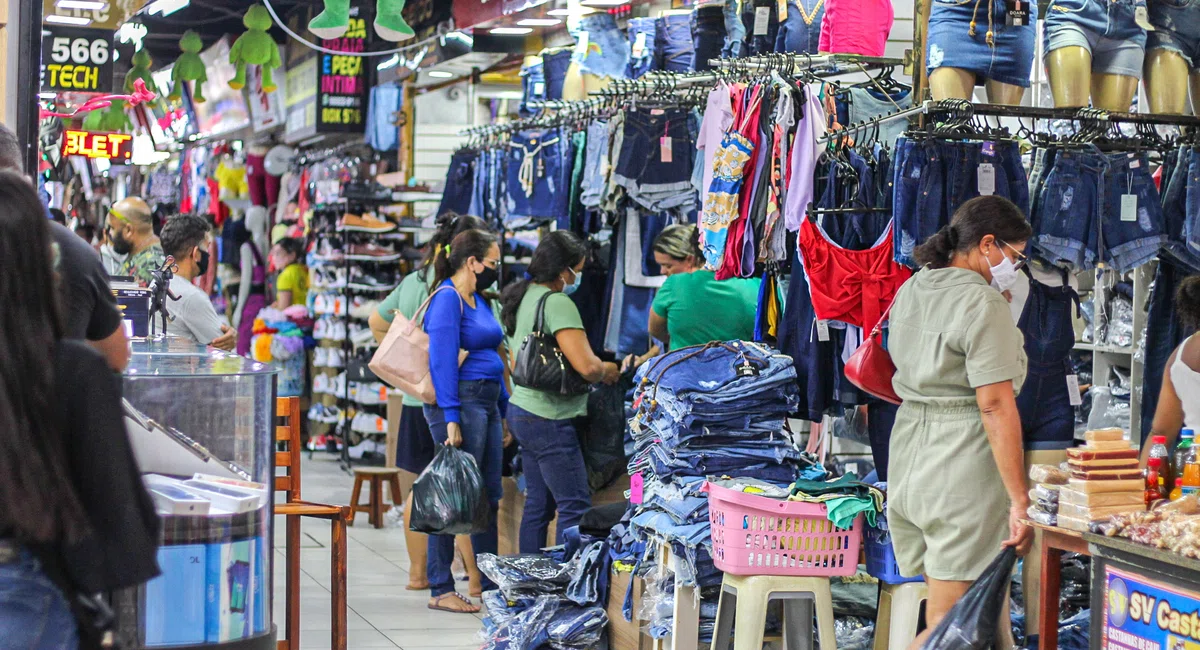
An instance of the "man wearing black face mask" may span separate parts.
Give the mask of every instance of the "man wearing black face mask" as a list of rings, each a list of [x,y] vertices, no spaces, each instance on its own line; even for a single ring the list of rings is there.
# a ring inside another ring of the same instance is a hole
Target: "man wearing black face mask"
[[[192,280],[206,272],[209,261],[208,247],[209,223],[202,217],[190,214],[181,214],[169,218],[162,231],[161,240],[164,252],[173,257],[175,262],[174,276],[170,284],[171,291],[180,298],[177,302],[168,299],[166,307],[175,320],[168,322],[167,333],[226,350],[233,350],[236,345],[237,333],[218,316],[208,296],[193,284]]]

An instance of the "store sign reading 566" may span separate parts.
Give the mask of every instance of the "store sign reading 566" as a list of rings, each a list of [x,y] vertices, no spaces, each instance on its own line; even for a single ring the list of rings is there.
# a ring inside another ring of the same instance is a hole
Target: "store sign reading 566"
[[[48,28],[49,33],[43,38],[43,50],[44,54],[42,84],[42,90],[104,93],[112,91],[113,84],[112,63],[112,33],[104,30],[54,27]]]

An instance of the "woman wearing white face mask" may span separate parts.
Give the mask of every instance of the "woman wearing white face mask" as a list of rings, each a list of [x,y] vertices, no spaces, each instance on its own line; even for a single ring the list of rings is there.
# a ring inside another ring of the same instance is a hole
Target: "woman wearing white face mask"
[[[556,544],[563,543],[563,531],[577,524],[591,504],[587,472],[574,423],[574,419],[587,414],[588,394],[563,395],[516,384],[510,402],[507,422],[519,445],[526,482],[526,498],[520,530],[519,549],[520,553],[536,553],[547,544],[548,525],[557,513]],[[555,231],[542,239],[533,254],[524,279],[506,287],[503,292],[501,321],[512,350],[518,351],[536,326],[539,309],[543,314],[543,333],[554,337],[566,360],[588,382],[615,383],[620,376],[616,364],[600,360],[591,349],[577,306],[568,296],[579,288],[588,252],[586,244],[569,231]]]
[[[1022,429],[1015,396],[1027,372],[1022,334],[1014,324],[1004,292],[1011,288],[1025,259],[1024,248],[1033,231],[1018,207],[1002,197],[991,196],[972,199],[959,208],[948,225],[916,249],[915,258],[925,267],[898,290],[890,315],[887,346],[897,369],[892,385],[904,401],[897,414],[890,442],[888,524],[902,575],[924,575],[928,585],[927,624],[932,630],[1003,547],[1014,546],[1020,554],[1027,552],[1033,533],[1021,523],[1029,503],[1024,472]],[[911,647],[920,647],[924,634]]]

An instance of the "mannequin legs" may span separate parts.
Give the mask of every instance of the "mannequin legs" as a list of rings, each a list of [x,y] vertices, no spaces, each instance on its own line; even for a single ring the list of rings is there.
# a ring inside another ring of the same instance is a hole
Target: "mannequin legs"
[[[1046,58],[1051,88],[1056,107],[1088,107],[1092,89],[1091,54],[1085,47],[1070,46],[1057,49],[1049,53]],[[1127,106],[1123,110],[1129,110]]]
[[[1147,96],[1151,113],[1184,114],[1187,108],[1187,89],[1190,85],[1194,105],[1200,97],[1200,72],[1190,70],[1186,60],[1176,52],[1159,48],[1148,51],[1143,69]],[[1193,105],[1193,114],[1197,110]],[[1186,78],[1188,83],[1183,83]]]
[[[611,84],[611,79],[583,72],[579,64],[572,62],[569,66],[563,89],[563,99],[568,101],[575,100],[584,100],[589,98],[589,93],[599,92]]]
[[[952,99],[963,99],[968,100],[972,98],[976,81],[974,73],[958,68],[941,67],[935,70],[930,76],[930,84],[933,100]],[[995,104],[1018,105],[1021,101],[1026,90],[1019,86],[992,81],[987,81],[985,85],[989,102]]]
[[[1137,91],[1138,81],[1136,77],[1124,75],[1097,74],[1092,77],[1092,103],[1095,108],[1115,112],[1130,112],[1132,101]]]

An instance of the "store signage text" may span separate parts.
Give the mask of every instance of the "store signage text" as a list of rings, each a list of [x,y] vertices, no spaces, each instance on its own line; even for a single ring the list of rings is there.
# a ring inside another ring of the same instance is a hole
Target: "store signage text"
[[[113,91],[112,31],[47,25],[43,28],[43,62],[42,89],[46,91],[59,91],[105,93]]]
[[[1125,650],[1172,650],[1176,648],[1193,648],[1200,644],[1200,595],[1108,566],[1105,577],[1105,601],[1101,647]]]
[[[348,32],[341,38],[325,40],[321,44],[326,48],[348,54],[322,54],[318,78],[319,100],[319,125],[333,131],[357,131],[365,128],[366,72],[362,57],[351,55],[366,52],[367,24],[365,17],[350,17]]]
[[[118,133],[102,133],[72,130],[67,130],[64,135],[63,156],[81,156],[91,159],[105,159],[117,164],[125,164],[131,159],[133,150],[132,141],[132,136]]]

